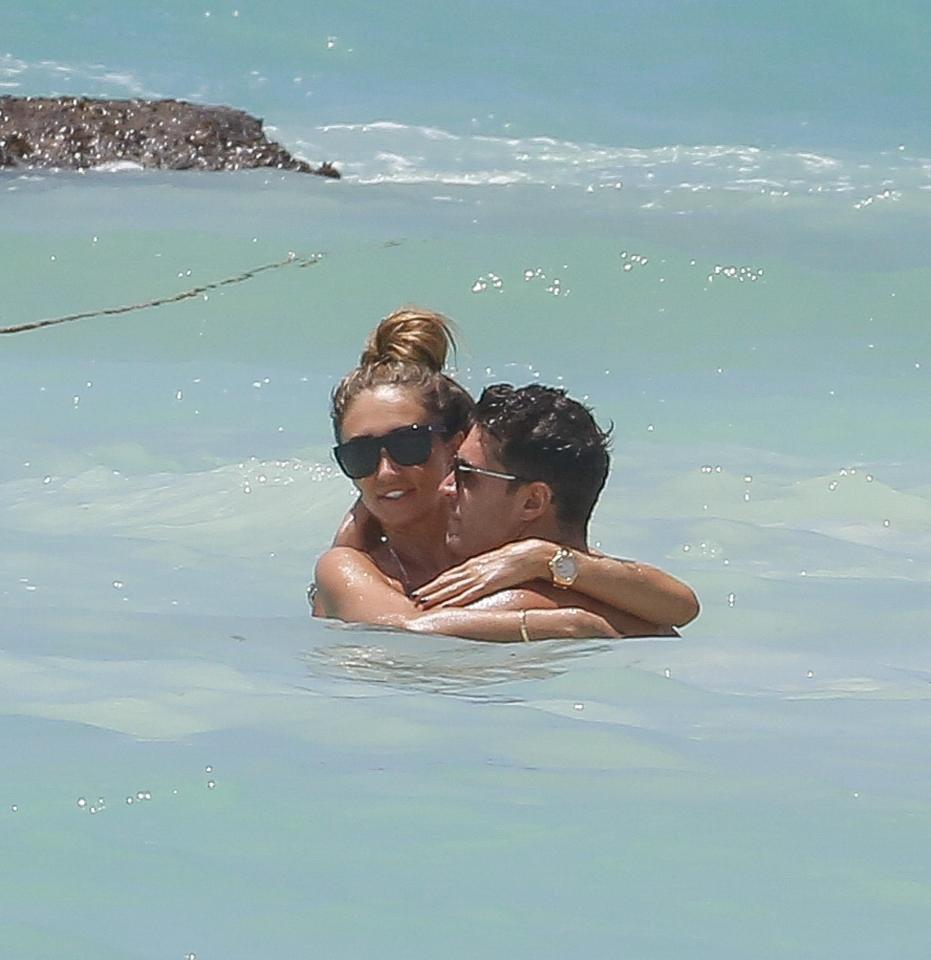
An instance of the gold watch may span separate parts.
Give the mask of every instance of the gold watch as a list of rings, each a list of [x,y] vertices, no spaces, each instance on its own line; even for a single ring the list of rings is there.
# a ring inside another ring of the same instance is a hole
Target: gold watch
[[[565,547],[560,547],[548,562],[551,573],[553,586],[566,589],[573,585],[578,576],[578,564],[572,551]]]

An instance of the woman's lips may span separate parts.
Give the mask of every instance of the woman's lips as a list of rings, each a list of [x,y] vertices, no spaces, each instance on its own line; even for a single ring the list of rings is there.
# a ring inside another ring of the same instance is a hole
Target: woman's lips
[[[396,501],[402,498],[410,492],[409,490],[392,490],[379,495],[379,498],[391,501]]]

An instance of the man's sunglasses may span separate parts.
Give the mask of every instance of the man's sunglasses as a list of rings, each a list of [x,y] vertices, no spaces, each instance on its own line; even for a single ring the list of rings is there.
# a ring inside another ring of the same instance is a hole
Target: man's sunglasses
[[[432,450],[432,437],[434,433],[445,434],[445,429],[438,425],[414,425],[395,429],[383,435],[358,437],[333,447],[334,455],[342,471],[350,478],[357,479],[369,476],[377,470],[382,450],[386,451],[392,460],[400,466],[415,466],[424,464],[430,457]]]
[[[463,460],[457,456],[453,462],[453,470],[457,485],[460,486],[462,482],[463,476],[471,474],[490,477],[507,481],[515,481],[530,482],[523,478],[513,474],[488,469],[475,466]]]

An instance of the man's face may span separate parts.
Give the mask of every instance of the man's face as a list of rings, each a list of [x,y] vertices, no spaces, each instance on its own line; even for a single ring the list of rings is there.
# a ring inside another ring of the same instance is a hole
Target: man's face
[[[455,555],[464,559],[495,548],[518,538],[526,522],[520,512],[520,484],[493,476],[454,469],[443,483],[442,490],[451,500],[451,509],[447,532],[447,544]],[[493,442],[479,427],[473,427],[459,448],[458,459],[463,465],[503,473],[509,473],[495,455]]]

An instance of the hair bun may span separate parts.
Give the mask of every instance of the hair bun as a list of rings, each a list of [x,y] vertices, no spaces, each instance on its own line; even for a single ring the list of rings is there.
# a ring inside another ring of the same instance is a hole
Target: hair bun
[[[393,361],[417,364],[440,373],[445,364],[450,348],[455,351],[456,345],[451,321],[439,313],[416,307],[406,307],[395,311],[383,320],[368,338],[359,363],[364,366]]]

